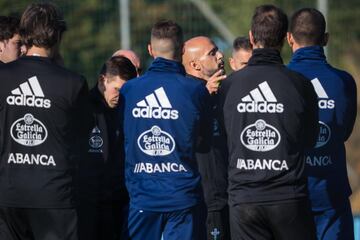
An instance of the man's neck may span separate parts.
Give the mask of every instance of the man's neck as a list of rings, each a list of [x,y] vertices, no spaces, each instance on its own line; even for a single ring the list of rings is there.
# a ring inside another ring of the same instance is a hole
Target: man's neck
[[[28,49],[26,55],[29,56],[35,56],[46,57],[50,57],[52,52],[51,53],[51,49],[40,48],[35,46],[32,46],[32,47]]]

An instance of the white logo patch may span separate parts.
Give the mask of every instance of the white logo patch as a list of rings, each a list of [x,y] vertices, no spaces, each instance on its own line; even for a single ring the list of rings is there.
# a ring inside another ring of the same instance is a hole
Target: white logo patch
[[[137,142],[140,149],[146,154],[152,156],[165,156],[170,154],[174,151],[175,147],[175,142],[173,138],[170,134],[166,132],[161,130],[159,126],[153,126],[151,129],[144,132],[139,136]]]
[[[39,145],[46,141],[48,134],[47,130],[44,124],[33,116],[33,115],[29,113],[24,115],[24,117],[17,120],[13,123],[10,129],[10,133],[12,138],[18,143],[25,146],[30,146],[30,147]]]
[[[318,107],[321,109],[331,109],[335,108],[335,101],[329,98],[325,90],[321,84],[319,79],[317,78],[314,79],[310,81],[313,85],[315,91],[319,99],[318,103]]]
[[[170,102],[167,96],[163,87],[160,87],[150,94],[146,96],[144,100],[142,100],[137,103],[137,107],[133,108],[132,115],[136,118],[144,118],[165,119],[170,119],[174,120],[178,119],[179,114],[177,110],[173,110]]]
[[[327,144],[331,137],[331,130],[329,126],[324,123],[320,121],[319,122],[319,133],[317,142],[315,148],[318,148],[323,146]]]
[[[265,81],[258,85],[258,88],[253,89],[249,94],[242,98],[242,102],[237,105],[238,112],[242,113],[246,112],[273,113],[282,113],[284,110],[284,105],[278,102],[275,96],[267,82]]]
[[[274,127],[268,124],[264,120],[260,119],[255,122],[255,123],[248,126],[243,130],[240,136],[241,143],[247,148],[253,151],[264,152],[272,150],[277,147],[281,140],[281,136],[278,130]]]
[[[22,83],[19,87],[11,91],[12,96],[8,96],[6,100],[9,105],[25,106],[43,108],[50,108],[51,106],[51,102],[49,99],[43,98],[45,97],[41,87],[38,80],[36,76],[34,76],[30,78],[26,82]]]

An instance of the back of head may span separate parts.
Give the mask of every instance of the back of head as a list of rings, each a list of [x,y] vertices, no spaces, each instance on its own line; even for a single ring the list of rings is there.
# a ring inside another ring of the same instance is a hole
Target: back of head
[[[252,16],[251,30],[253,37],[254,43],[259,45],[265,48],[281,48],[283,44],[287,32],[288,26],[288,22],[287,15],[279,8],[273,5],[261,5],[256,8],[253,17]]]
[[[180,60],[181,58],[183,43],[183,35],[182,28],[176,23],[170,20],[160,20],[152,26],[151,35],[151,46],[154,57],[162,57],[173,60]]]
[[[19,18],[18,18],[14,16],[0,16],[0,41],[3,41],[11,39],[14,35],[19,33]]]
[[[126,81],[131,79],[137,77],[137,73],[135,67],[128,58],[121,56],[114,56],[107,60],[102,67],[101,72],[100,70],[100,75],[105,75],[113,77],[114,76],[119,76],[121,79]]]
[[[25,10],[21,18],[20,25],[20,35],[22,39],[24,45],[28,48],[35,46],[41,48],[50,49],[57,45],[60,41],[63,33],[66,29],[66,24],[61,13],[59,11],[55,5],[48,3],[33,3],[28,6]]]
[[[248,51],[250,51],[252,50],[252,46],[250,42],[249,38],[245,37],[238,37],[234,40],[233,45],[233,50],[235,51],[239,51],[241,49]]]
[[[290,27],[290,32],[297,43],[304,46],[319,45],[321,46],[325,44],[324,40],[325,40],[326,23],[323,14],[319,11],[313,8],[304,8],[295,12],[291,18]]]
[[[117,56],[122,56],[128,58],[132,63],[135,67],[138,73],[138,76],[141,72],[141,64],[140,59],[134,51],[130,50],[128,50],[120,49],[113,53],[112,57]]]

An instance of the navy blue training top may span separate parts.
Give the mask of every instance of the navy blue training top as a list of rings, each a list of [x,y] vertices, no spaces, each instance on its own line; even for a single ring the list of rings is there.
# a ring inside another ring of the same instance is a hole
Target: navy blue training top
[[[201,200],[200,187],[200,179],[195,160],[195,153],[196,137],[199,133],[200,128],[198,124],[208,97],[208,93],[203,83],[185,76],[185,71],[181,63],[161,58],[156,58],[146,73],[142,76],[126,83],[120,91],[123,111],[123,121],[125,140],[125,172],[126,184],[130,197],[130,206],[139,209],[154,211],[171,211],[183,209],[196,205]]]
[[[351,134],[354,124],[357,112],[356,99],[356,87],[355,82],[351,75],[346,72],[337,69],[328,64],[322,47],[318,46],[299,48],[294,54],[288,66],[289,68],[302,74],[310,80],[318,96],[319,116],[319,123],[320,131],[315,148],[307,150],[305,154],[306,160],[306,168],[308,176],[308,183],[310,199],[312,203],[313,210],[321,210],[337,206],[351,195],[351,190],[348,180],[346,165],[346,158],[344,142],[348,139]]]

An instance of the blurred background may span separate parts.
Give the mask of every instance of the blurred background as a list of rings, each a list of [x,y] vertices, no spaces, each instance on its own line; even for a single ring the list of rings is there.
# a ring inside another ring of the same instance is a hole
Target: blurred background
[[[284,9],[289,16],[296,10],[303,7],[315,7],[322,11],[327,19],[327,29],[330,34],[330,40],[326,51],[330,63],[351,73],[357,82],[359,89],[360,73],[360,0],[345,0],[341,1],[329,0],[299,0],[295,1],[283,0],[221,0],[105,0],[57,0],[53,1],[61,8],[68,26],[68,30],[65,34],[61,48],[61,53],[64,59],[66,67],[84,75],[88,80],[90,87],[94,85],[100,68],[104,61],[116,50],[120,48],[128,48],[134,50],[141,58],[144,70],[152,60],[147,53],[147,45],[152,24],[159,19],[168,18],[175,20],[183,27],[186,39],[199,35],[210,36],[224,53],[227,60],[231,52],[232,42],[235,37],[248,35],[251,17],[256,6],[262,4],[274,4]],[[352,206],[354,214],[360,214],[360,126],[358,117],[352,136],[347,144],[348,166],[349,178],[353,189]],[[24,0],[0,0],[0,15],[16,14],[20,15],[27,5],[34,1]],[[290,48],[286,44],[282,53],[286,64],[291,56]]]

